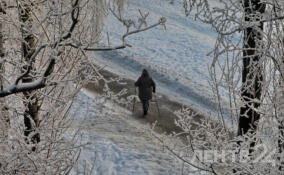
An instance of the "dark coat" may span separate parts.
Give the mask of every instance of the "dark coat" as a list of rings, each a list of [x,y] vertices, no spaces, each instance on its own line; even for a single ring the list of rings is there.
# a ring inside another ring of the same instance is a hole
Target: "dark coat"
[[[148,100],[152,99],[152,90],[155,94],[155,83],[151,77],[147,73],[145,76],[144,72],[135,83],[135,86],[139,87],[139,96],[140,100]]]

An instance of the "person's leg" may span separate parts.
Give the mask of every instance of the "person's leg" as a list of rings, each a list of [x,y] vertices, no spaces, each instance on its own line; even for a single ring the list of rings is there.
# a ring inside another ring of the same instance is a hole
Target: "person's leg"
[[[145,108],[144,112],[145,110],[144,115],[147,115],[149,107],[149,100],[145,100]]]
[[[149,107],[149,100],[143,100],[144,102],[143,103],[143,107],[144,115],[147,115]]]
[[[147,100],[142,100],[143,109],[144,115],[147,115]]]

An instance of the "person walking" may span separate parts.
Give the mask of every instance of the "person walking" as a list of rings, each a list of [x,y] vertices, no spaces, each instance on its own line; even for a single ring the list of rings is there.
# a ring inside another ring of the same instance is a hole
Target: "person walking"
[[[139,87],[139,98],[142,103],[143,108],[144,116],[146,116],[149,108],[149,100],[153,99],[152,98],[152,92],[155,93],[155,89],[156,89],[155,83],[146,69],[143,69],[141,76],[138,79],[135,83],[135,86],[138,87]]]

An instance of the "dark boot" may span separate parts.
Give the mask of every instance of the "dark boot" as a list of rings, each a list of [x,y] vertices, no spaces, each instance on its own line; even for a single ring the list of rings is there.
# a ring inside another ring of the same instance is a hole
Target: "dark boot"
[[[147,114],[147,111],[144,111],[144,116],[148,115]]]

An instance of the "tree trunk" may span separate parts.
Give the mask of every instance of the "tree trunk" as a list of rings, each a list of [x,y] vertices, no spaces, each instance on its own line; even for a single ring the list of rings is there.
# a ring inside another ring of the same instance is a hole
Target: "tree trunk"
[[[263,31],[263,24],[261,21],[258,26],[249,27],[244,30],[243,57],[242,83],[242,92],[241,94],[244,105],[240,109],[240,115],[239,122],[238,135],[242,135],[246,134],[250,130],[253,135],[256,131],[258,122],[261,114],[255,110],[260,106],[259,102],[261,98],[262,84],[263,79],[262,70],[262,65],[260,61],[262,54],[258,51],[261,50],[261,44],[262,38],[261,31]],[[243,5],[245,12],[245,21],[249,23],[250,22],[256,22],[261,20],[261,17],[256,16],[265,13],[265,4],[261,3],[260,0],[243,0]],[[256,142],[252,142],[251,146],[253,147]]]
[[[35,60],[31,60],[31,57],[35,50],[35,38],[33,34],[30,31],[33,22],[31,9],[30,5],[19,6],[19,18],[22,23],[21,30],[23,39],[22,46],[22,55],[27,66],[23,67],[23,72],[26,72],[28,68],[29,69],[34,69],[33,65],[34,65]],[[34,132],[36,127],[39,127],[39,113],[38,100],[36,94],[33,92],[24,92],[24,95],[26,99],[25,105],[26,109],[24,115],[24,123],[26,128],[24,133],[26,137],[32,132]],[[33,82],[34,79],[32,73],[28,73],[27,75],[23,77],[22,82],[23,83],[28,83]],[[40,140],[40,134],[38,133],[34,135],[31,138],[32,143],[38,143]],[[35,123],[35,127],[32,126],[33,122]],[[29,71],[32,72],[34,71]]]
[[[8,115],[8,110],[6,104],[5,106],[5,101],[4,99],[0,99],[0,116],[1,128],[4,137],[8,137],[8,130],[10,123],[10,121]],[[0,23],[0,90],[2,90],[4,85],[4,77],[3,79],[4,72],[4,65],[2,61],[3,58],[5,54],[4,42],[3,35],[3,25],[4,24]],[[2,5],[0,2],[0,15],[5,15],[6,13],[2,7]]]
[[[4,47],[3,32],[2,33],[3,29],[2,23],[0,23],[0,90],[4,89],[3,88],[3,76],[4,72],[3,72],[4,70],[2,60],[4,56]],[[1,2],[0,4],[0,15],[4,15],[5,13],[5,12],[2,8]]]
[[[279,165],[278,169],[281,171],[283,171],[284,169],[284,165],[283,156],[280,156],[283,154],[284,148],[284,140],[283,142],[284,134],[284,129],[283,124],[280,124],[279,129],[278,127],[279,131],[279,141],[278,139],[279,153],[280,155],[278,159],[279,163]]]
[[[278,108],[277,111],[277,116],[279,124],[278,128],[279,130],[278,141],[279,153],[280,155],[278,158],[280,164],[278,169],[283,172],[284,168],[283,156],[281,156],[283,154],[284,148],[284,139],[283,141],[284,135],[284,118],[283,120],[284,114],[284,76],[283,78],[284,72],[284,61],[283,57],[280,63],[280,72],[282,76],[280,76],[280,81],[279,79],[280,87],[278,88],[277,97]]]

